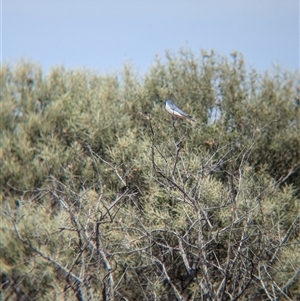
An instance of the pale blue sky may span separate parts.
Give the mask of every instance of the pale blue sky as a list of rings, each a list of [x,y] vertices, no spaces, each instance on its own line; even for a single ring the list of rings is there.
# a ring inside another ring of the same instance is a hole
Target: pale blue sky
[[[96,70],[101,73],[121,70],[125,62],[131,62],[135,69],[142,73],[148,70],[156,54],[164,58],[165,49],[177,54],[181,47],[191,49],[196,55],[200,55],[202,49],[207,50],[214,49],[217,53],[227,56],[233,51],[239,51],[243,53],[248,66],[254,66],[260,71],[271,69],[273,64],[279,63],[285,68],[292,70],[299,68],[299,0],[157,0],[16,0],[2,0],[2,34],[1,61],[13,63],[23,58],[40,63],[46,71],[55,65],[62,64],[68,68],[86,68]]]

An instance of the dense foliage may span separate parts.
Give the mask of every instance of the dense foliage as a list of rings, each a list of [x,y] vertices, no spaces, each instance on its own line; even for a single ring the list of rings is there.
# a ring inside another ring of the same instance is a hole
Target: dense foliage
[[[14,66],[3,65],[1,71],[1,179],[2,185],[0,250],[3,300],[295,300],[300,297],[299,207],[300,189],[300,75],[279,68],[263,74],[247,69],[242,56],[236,53],[227,58],[203,52],[200,58],[186,50],[177,55],[167,54],[164,60],[157,59],[147,74],[141,79],[129,65],[119,74],[100,75],[87,70],[66,70],[60,66],[53,68],[46,76],[36,64],[22,61]],[[195,118],[196,122],[176,121],[163,110],[163,101],[170,97],[181,107]]]

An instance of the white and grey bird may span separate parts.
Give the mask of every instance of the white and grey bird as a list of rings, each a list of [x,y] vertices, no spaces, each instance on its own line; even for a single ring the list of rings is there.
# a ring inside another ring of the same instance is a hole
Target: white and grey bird
[[[184,119],[188,119],[192,121],[195,121],[192,116],[189,115],[177,107],[172,101],[168,99],[168,100],[165,101],[165,107],[166,111],[172,115],[174,117]]]

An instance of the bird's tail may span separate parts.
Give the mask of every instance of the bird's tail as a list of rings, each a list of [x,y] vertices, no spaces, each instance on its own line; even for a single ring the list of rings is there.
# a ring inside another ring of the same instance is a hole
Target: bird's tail
[[[193,116],[188,115],[187,114],[187,118],[192,121],[195,122],[197,121],[192,117]]]

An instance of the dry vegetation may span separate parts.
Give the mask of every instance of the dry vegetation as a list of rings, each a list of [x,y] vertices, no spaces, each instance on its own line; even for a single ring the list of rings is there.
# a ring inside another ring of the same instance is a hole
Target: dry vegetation
[[[121,74],[100,75],[84,70],[66,70],[62,67],[56,67],[45,76],[40,67],[32,63],[22,62],[14,66],[3,65],[1,71],[1,177],[2,185],[0,250],[3,300],[251,300],[300,300],[299,204],[300,192],[300,88],[299,75],[278,69],[262,75],[253,70],[247,70],[241,55],[234,53],[229,59],[205,53],[199,58],[186,50],[177,55],[167,54],[164,62],[157,60],[142,79],[127,65]],[[175,121],[163,109],[163,100],[171,96],[177,104],[196,118],[197,122]]]

